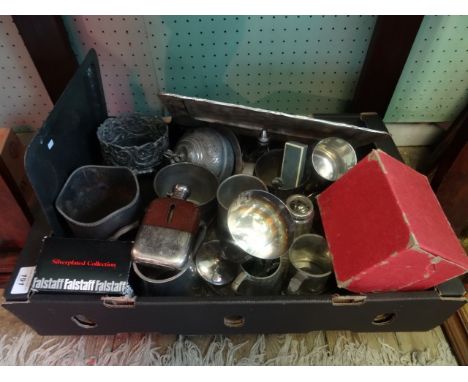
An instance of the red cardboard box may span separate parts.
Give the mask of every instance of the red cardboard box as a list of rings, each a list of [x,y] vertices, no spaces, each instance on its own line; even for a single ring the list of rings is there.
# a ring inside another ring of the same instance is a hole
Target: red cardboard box
[[[426,177],[380,150],[374,150],[352,169],[318,196],[318,203],[325,232],[329,245],[337,281],[339,286],[354,292],[373,292],[427,289],[464,273],[468,270],[468,258],[452,229]]]

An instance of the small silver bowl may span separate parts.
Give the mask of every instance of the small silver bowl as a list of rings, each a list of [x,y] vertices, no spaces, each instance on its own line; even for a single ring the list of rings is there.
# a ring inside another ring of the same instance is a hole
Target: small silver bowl
[[[183,163],[177,163],[166,166],[159,170],[155,177],[153,185],[155,192],[158,197],[165,197],[172,193],[173,186],[177,184],[184,184],[192,191],[187,200],[197,205],[200,210],[201,219],[205,222],[210,222],[216,213],[216,193],[218,186],[217,178],[208,169],[192,163],[185,162]]]
[[[169,146],[168,127],[162,120],[155,116],[151,116],[136,114],[125,114],[120,116],[108,118],[98,127],[97,136],[100,143],[102,154],[105,162],[110,165],[123,166],[127,167],[137,174],[152,172],[161,165],[164,153]]]
[[[238,265],[224,259],[221,256],[222,251],[219,240],[213,240],[202,244],[196,255],[196,266],[198,274],[208,283],[215,286],[223,286],[231,283],[237,275],[238,271]]]
[[[329,137],[318,142],[314,147],[311,158],[313,168],[320,177],[328,181],[336,181],[357,163],[357,159],[355,151],[351,145],[346,141],[340,138],[334,137]]]
[[[249,255],[257,258],[269,260],[278,258],[286,253],[294,237],[294,229],[295,225],[291,215],[286,205],[277,197],[263,190],[250,190],[241,193],[231,204],[228,211],[227,220],[228,229],[233,241],[233,243]]]

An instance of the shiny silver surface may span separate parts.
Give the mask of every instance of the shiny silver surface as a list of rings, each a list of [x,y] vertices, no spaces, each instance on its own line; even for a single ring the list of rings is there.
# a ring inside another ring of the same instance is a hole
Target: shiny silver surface
[[[196,267],[199,275],[208,283],[217,286],[222,286],[231,283],[236,276],[238,271],[238,266],[230,261],[224,260],[221,256],[222,250],[218,240],[213,240],[202,244],[196,255]]]
[[[223,250],[221,254],[223,258],[239,264],[245,261],[251,257],[238,247],[235,244],[229,232],[227,224],[227,215],[229,207],[231,204],[240,193],[250,190],[267,190],[266,185],[258,178],[250,175],[242,174],[237,174],[225,179],[218,188],[217,193],[218,208],[217,213],[217,235],[221,242],[222,248]]]
[[[253,258],[241,265],[239,273],[231,285],[231,289],[237,294],[244,295],[275,295],[280,293],[282,288],[284,279],[288,268],[288,263],[287,256],[283,256],[278,259],[270,260],[265,260]]]
[[[221,221],[224,227],[227,228],[226,226],[227,212],[230,205],[240,193],[250,190],[262,190],[267,191],[267,187],[262,181],[262,180],[254,176],[243,174],[237,174],[225,179],[219,186],[217,190],[218,212],[218,223]]]
[[[161,169],[156,175],[153,184],[155,192],[158,197],[165,197],[172,194],[173,186],[177,184],[182,184],[186,186],[190,189],[191,193],[187,200],[194,203],[199,207],[202,220],[206,222],[210,221],[214,216],[216,212],[216,193],[218,186],[218,180],[210,171],[205,168],[195,164],[186,162],[184,163],[177,163],[169,165]]]
[[[289,258],[290,266],[293,271],[293,275],[288,286],[288,293],[293,294],[298,294],[307,293],[314,294],[323,292],[327,282],[332,272],[332,262],[327,242],[324,237],[314,234],[306,234],[296,238],[289,250]]]
[[[234,172],[235,160],[234,151],[228,138],[223,135],[220,131],[210,128],[198,128],[183,135],[181,139],[177,142],[174,152],[173,160],[177,162],[190,162],[201,166],[209,170],[221,181],[230,176]]]
[[[188,261],[193,237],[191,233],[168,228],[143,225],[139,229],[132,251],[132,260],[137,263],[155,267],[160,267],[177,270],[183,269]]]
[[[286,200],[286,204],[294,220],[295,226],[295,232],[294,234],[295,238],[302,235],[310,232],[312,225],[314,214],[314,207],[312,202],[307,196],[296,194],[291,196]]]
[[[340,138],[335,137],[331,137],[319,141],[314,148],[311,159],[313,168],[319,176],[329,181],[336,181],[357,163],[357,159],[355,151],[351,145],[346,141]]]
[[[191,233],[174,229],[149,225],[141,225],[138,231],[132,251],[132,260],[138,263],[156,267],[160,267],[178,270],[182,269],[188,261],[194,235]],[[172,198],[186,200],[191,192],[188,186],[180,184],[175,184],[171,193]]]
[[[188,186],[179,184],[175,184],[173,188],[172,195],[170,195],[174,198],[185,200],[190,196],[191,192],[190,188]]]
[[[262,259],[274,259],[279,257],[286,253],[292,241],[294,233],[294,222],[285,204],[279,199],[273,195],[263,190],[249,190],[241,193],[231,204],[228,210],[227,219],[228,230],[234,243],[241,249],[251,256]]]

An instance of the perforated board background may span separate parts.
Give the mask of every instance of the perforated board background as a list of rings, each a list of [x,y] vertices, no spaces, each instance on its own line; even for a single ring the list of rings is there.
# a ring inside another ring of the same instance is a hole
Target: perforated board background
[[[75,51],[81,60],[89,48],[94,47],[99,55],[109,112],[114,114],[130,110],[143,111],[153,110],[159,107],[156,95],[159,89],[170,92],[262,107],[301,114],[309,114],[317,112],[342,112],[353,95],[375,22],[374,16],[158,16],[128,17],[78,16],[64,18]]]
[[[160,90],[302,114],[324,112],[337,113],[345,111],[347,103],[352,98],[376,19],[372,16],[148,16],[127,17],[78,16],[64,18],[76,53],[81,60],[89,48],[94,47],[99,55],[109,112],[113,114],[129,111],[162,111],[156,94]],[[423,22],[385,117],[385,122],[435,122],[452,120],[468,100],[468,74],[468,16],[426,16]]]
[[[149,18],[147,22],[149,39],[160,85],[166,91],[302,114],[310,114],[316,112],[339,112],[344,110],[347,102],[352,98],[376,19],[371,16],[261,16],[188,17],[166,16]]]
[[[162,111],[157,95],[159,91],[158,87],[150,49],[148,42],[144,17],[128,16],[63,16],[64,22],[69,34],[71,45],[80,63],[90,48],[94,48],[98,55],[105,94],[109,115],[115,115],[122,113],[136,111],[145,113]]]
[[[9,127],[19,129],[28,130],[32,128],[39,128],[53,107],[52,103],[18,31],[10,16],[0,16],[0,127]]]
[[[468,102],[468,16],[426,16],[422,23],[395,91],[385,117],[385,122],[437,122],[453,120],[461,110]]]

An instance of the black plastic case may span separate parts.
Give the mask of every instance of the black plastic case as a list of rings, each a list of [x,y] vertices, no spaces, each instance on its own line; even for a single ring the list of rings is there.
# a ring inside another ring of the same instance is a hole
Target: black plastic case
[[[152,332],[190,334],[278,333],[303,332],[314,330],[389,331],[421,331],[428,330],[440,324],[465,303],[463,286],[460,280],[456,279],[428,291],[355,295],[342,291],[314,296],[231,297],[213,296],[185,297],[105,297],[98,295],[12,293],[12,288],[25,267],[35,267],[44,236],[52,234],[61,237],[70,237],[71,233],[54,206],[55,199],[70,173],[80,166],[101,162],[95,129],[108,117],[96,53],[92,49],[58,101],[49,117],[29,146],[26,157],[26,170],[40,202],[43,213],[38,216],[5,293],[3,306],[42,335],[114,334],[120,332]],[[318,115],[313,118],[293,116],[235,105],[162,93],[161,97],[172,117],[172,125],[195,127],[202,124],[229,126],[235,133],[256,137],[264,126],[273,131],[272,138],[291,139],[310,142],[329,135],[340,136],[352,142],[361,156],[376,147],[401,160],[398,150],[381,119],[374,113],[342,115]]]

